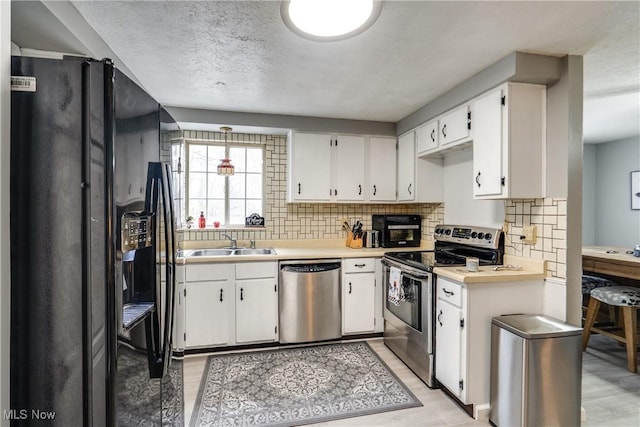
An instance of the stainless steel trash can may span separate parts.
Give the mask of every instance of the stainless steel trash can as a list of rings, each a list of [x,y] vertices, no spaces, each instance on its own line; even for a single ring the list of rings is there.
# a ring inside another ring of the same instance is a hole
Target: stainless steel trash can
[[[581,386],[582,360],[581,341],[582,329],[553,318],[541,315],[507,315],[492,318],[491,331],[490,422],[498,427],[507,426],[579,426],[581,411]]]

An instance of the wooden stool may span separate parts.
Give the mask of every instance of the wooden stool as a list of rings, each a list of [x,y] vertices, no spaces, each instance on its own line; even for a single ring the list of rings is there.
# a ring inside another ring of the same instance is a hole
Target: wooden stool
[[[583,314],[586,318],[587,305],[590,298],[591,291],[597,288],[605,287],[620,286],[615,282],[605,278],[583,274],[582,276]],[[609,319],[611,322],[615,322],[615,309],[612,305],[609,308]]]
[[[620,286],[596,288],[592,290],[583,332],[583,352],[586,348],[592,331],[601,334],[626,344],[628,367],[629,371],[637,373],[637,345],[638,341],[637,332],[637,314],[636,310],[640,307],[640,288]],[[623,321],[623,335],[613,333],[593,326],[601,303],[620,307]]]

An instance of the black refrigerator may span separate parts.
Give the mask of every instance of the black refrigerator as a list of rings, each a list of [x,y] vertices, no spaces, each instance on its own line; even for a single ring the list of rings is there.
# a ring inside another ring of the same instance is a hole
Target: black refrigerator
[[[161,161],[161,133],[177,129],[176,123],[154,99],[112,65],[111,61],[74,58],[61,60],[12,56],[11,101],[11,298],[10,411],[5,415],[13,425],[31,425],[48,416],[47,426],[102,426],[183,425],[182,361],[171,352],[175,290],[175,226],[170,165]]]

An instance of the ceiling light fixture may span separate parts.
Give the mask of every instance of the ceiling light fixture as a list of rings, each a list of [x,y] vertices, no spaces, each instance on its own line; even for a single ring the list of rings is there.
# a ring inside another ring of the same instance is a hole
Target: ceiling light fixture
[[[382,2],[378,0],[291,0],[281,2],[281,15],[285,23],[292,31],[301,36],[313,40],[332,41],[345,39],[357,35],[371,26],[379,16]]]
[[[217,175],[228,176],[234,175],[235,171],[235,167],[231,163],[231,159],[227,158],[223,158],[220,162],[217,167]],[[233,131],[231,127],[224,126],[219,129],[224,133],[225,145],[225,156],[229,156],[229,150],[227,140],[227,133]]]

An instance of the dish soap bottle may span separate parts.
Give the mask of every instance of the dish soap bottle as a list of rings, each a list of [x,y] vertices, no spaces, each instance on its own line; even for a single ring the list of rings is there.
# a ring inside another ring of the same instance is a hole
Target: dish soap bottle
[[[198,224],[199,228],[205,228],[206,224],[206,220],[203,211],[201,211],[201,213],[199,217],[199,221]]]

